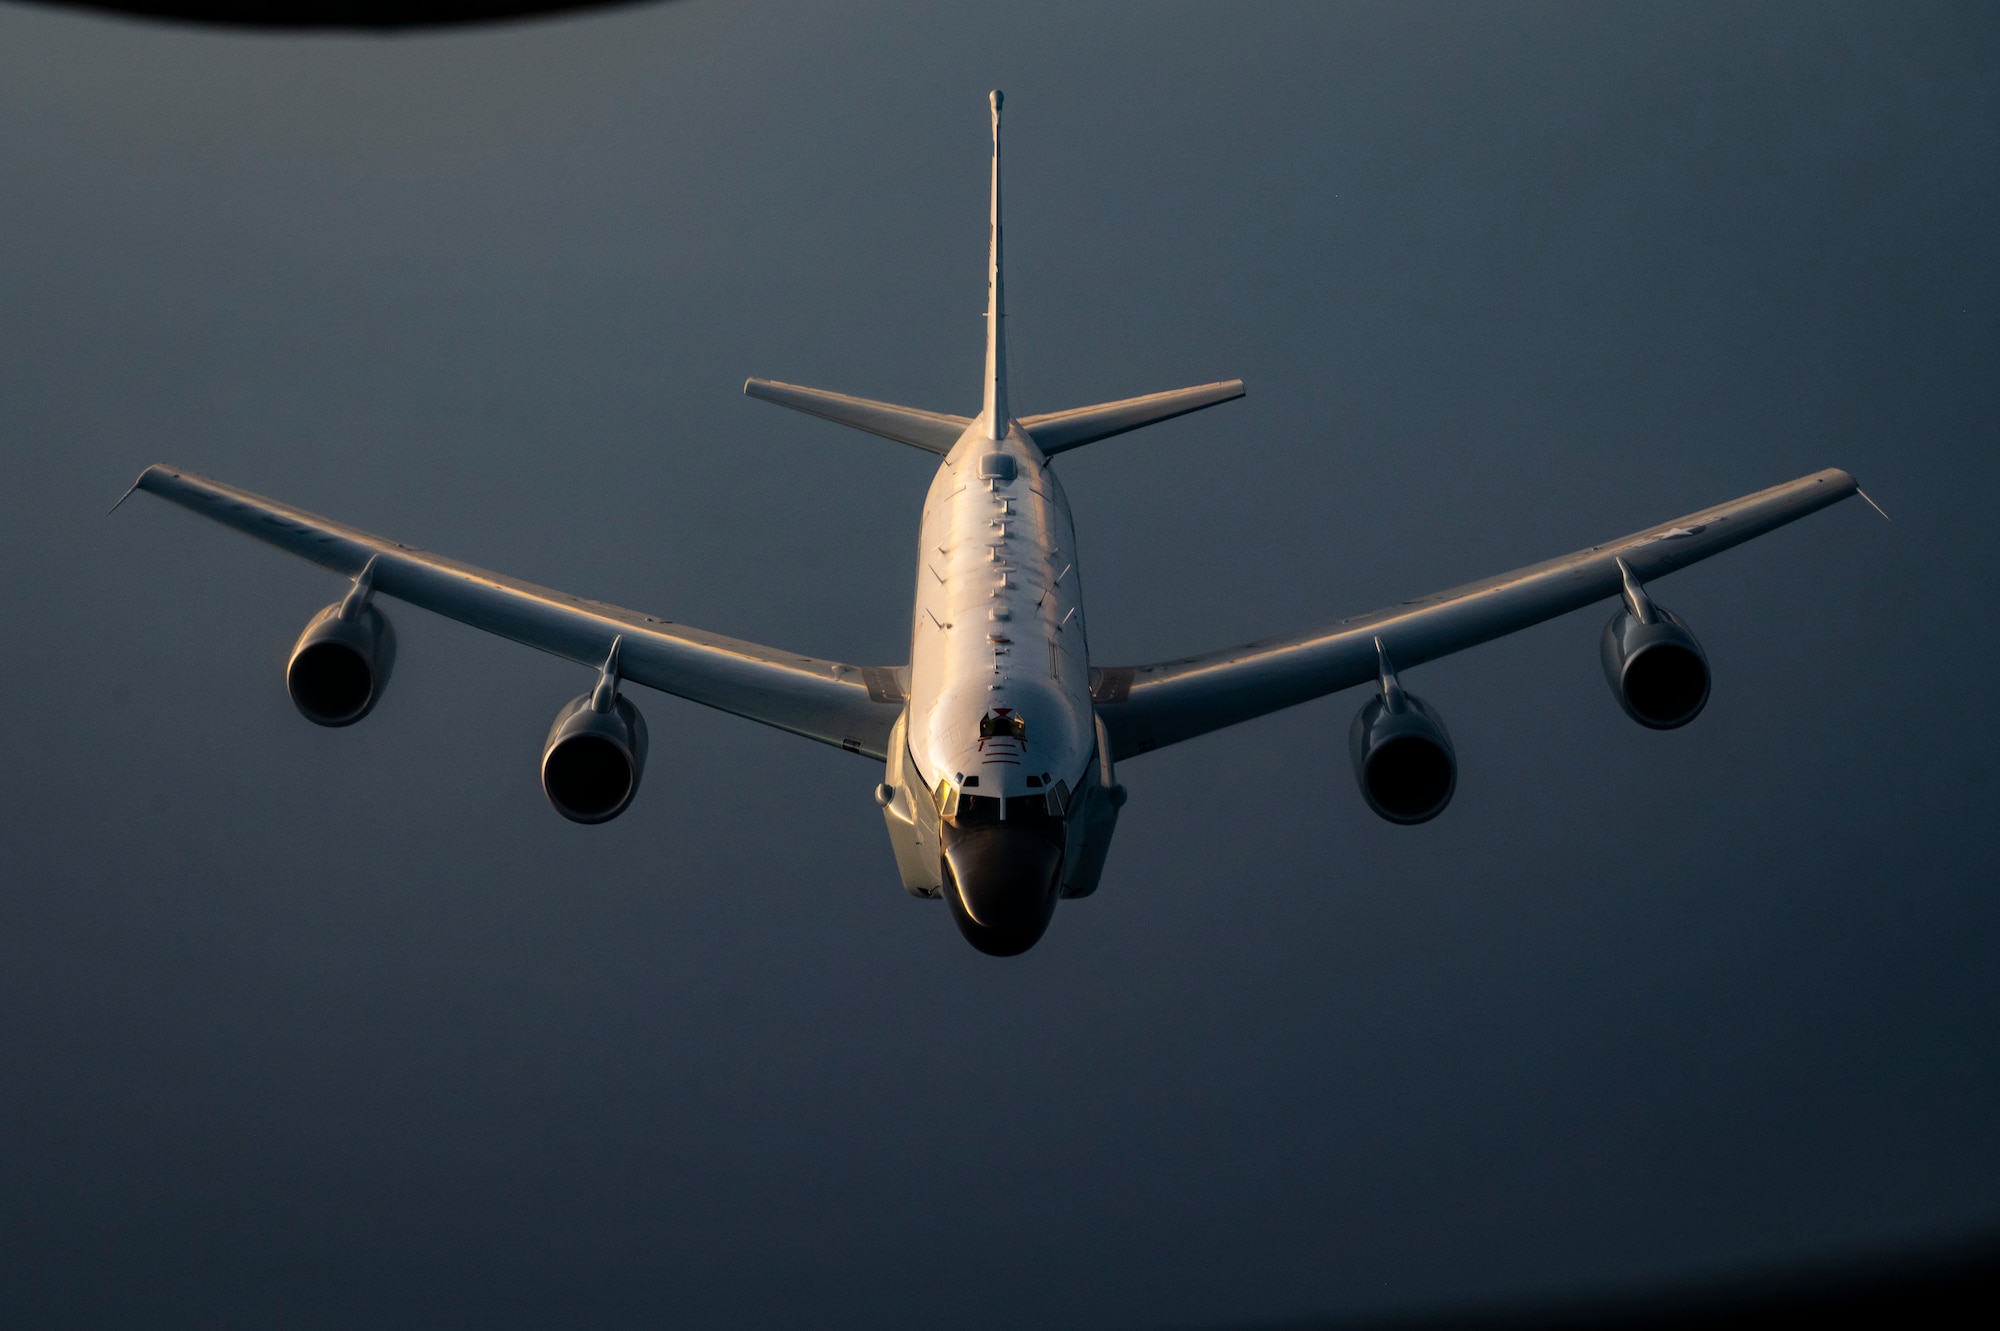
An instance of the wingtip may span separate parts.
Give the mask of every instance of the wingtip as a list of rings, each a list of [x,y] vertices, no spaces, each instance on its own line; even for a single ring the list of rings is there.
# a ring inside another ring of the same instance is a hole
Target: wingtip
[[[155,464],[145,468],[107,512],[107,517],[113,515],[131,495],[139,489],[149,475],[159,468],[159,464]]]
[[[1835,480],[1844,493],[1858,496],[1886,521],[1892,521],[1884,509],[1863,490],[1856,476],[1842,468],[1830,468],[1819,474],[1821,478]]]

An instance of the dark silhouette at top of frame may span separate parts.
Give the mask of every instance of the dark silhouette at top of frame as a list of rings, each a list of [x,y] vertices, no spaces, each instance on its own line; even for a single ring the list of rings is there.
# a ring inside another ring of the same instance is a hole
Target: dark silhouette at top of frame
[[[400,30],[522,20],[654,2],[658,0],[29,0],[33,3],[150,19],[248,29],[301,30]]]

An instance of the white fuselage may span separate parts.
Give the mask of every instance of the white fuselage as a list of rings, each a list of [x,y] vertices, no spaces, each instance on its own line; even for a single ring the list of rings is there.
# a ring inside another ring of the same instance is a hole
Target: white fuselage
[[[910,757],[928,791],[1008,799],[1078,789],[1091,767],[1095,741],[1086,638],[1072,517],[1062,487],[1040,451],[1016,425],[995,441],[981,420],[972,426],[945,458],[930,487],[923,512],[912,635],[907,735]]]

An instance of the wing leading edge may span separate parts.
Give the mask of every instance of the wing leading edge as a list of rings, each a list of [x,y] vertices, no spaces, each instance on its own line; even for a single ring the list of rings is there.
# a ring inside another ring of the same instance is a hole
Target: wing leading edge
[[[1466,649],[1622,593],[1621,559],[1641,581],[1649,581],[1740,544],[1853,495],[1858,487],[1849,473],[1831,468],[1575,553],[1300,634],[1153,665],[1094,670],[1092,691],[1117,760],[1133,756],[1376,679],[1378,637],[1398,666],[1409,667]]]
[[[870,757],[885,758],[889,733],[901,710],[901,688],[894,670],[852,666],[772,649],[530,584],[402,545],[191,473],[157,465],[146,469],[134,486],[342,575],[354,577],[374,559],[373,591],[583,665],[601,666],[614,640],[622,637],[620,672],[624,679]]]

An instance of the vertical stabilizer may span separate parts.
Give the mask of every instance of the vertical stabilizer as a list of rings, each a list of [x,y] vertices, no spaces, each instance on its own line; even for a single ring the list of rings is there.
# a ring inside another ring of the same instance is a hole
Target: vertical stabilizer
[[[993,145],[990,216],[989,299],[987,318],[987,344],[982,418],[989,438],[1000,439],[1006,436],[1009,426],[1005,345],[1002,264],[1000,127],[1002,93],[996,90],[990,93]]]

